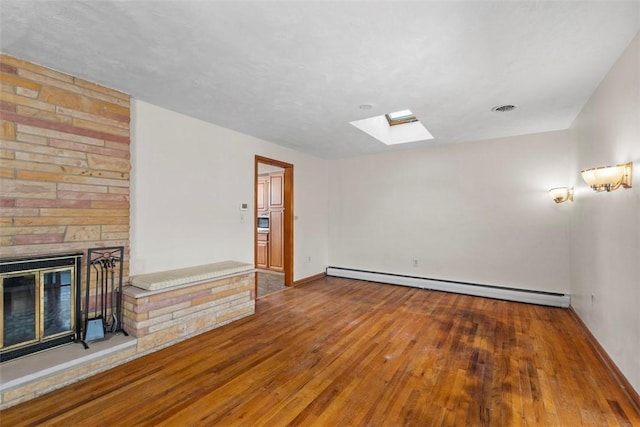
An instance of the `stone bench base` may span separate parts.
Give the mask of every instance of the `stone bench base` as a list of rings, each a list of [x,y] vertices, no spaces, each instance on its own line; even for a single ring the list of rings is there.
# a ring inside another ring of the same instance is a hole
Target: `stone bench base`
[[[191,283],[185,283],[190,269],[175,270],[164,276],[160,273],[153,273],[159,281],[166,283],[163,278],[169,277],[180,285],[153,290],[142,289],[134,286],[128,286],[123,289],[123,329],[138,339],[138,352],[145,352],[152,349],[159,349],[255,313],[255,272],[252,265],[247,264],[243,271],[238,271],[238,266],[233,267],[237,270],[228,275],[220,269],[213,278],[201,280]],[[195,267],[193,271],[202,272],[200,267]],[[176,270],[184,273],[176,276]],[[135,277],[130,283],[136,283]]]

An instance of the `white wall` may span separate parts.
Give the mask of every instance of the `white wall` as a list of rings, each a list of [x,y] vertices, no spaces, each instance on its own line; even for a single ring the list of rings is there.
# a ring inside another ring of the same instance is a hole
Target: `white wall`
[[[190,266],[230,259],[250,263],[254,263],[254,155],[259,155],[294,164],[294,213],[298,218],[294,223],[294,281],[323,272],[327,262],[327,210],[328,202],[326,161],[285,148],[140,101],[132,100],[132,128],[131,271],[132,275]],[[242,222],[239,206],[243,201],[250,206]]]
[[[571,134],[575,148],[573,168],[577,194],[571,232],[572,280],[571,290],[573,307],[637,391],[640,391],[640,84],[640,35],[634,40],[605,78],[572,125]],[[579,176],[580,170],[592,167],[630,162],[634,161],[633,189],[620,189],[610,193],[597,193],[589,189]]]
[[[632,384],[640,391],[640,244],[640,125],[639,42],[637,36],[580,114],[570,130],[336,160],[328,162],[139,101],[132,101],[132,132],[131,275],[228,259],[253,262],[253,172],[255,154],[295,164],[295,274],[296,280],[322,272],[327,265],[511,287],[572,293],[572,305]],[[591,192],[579,177],[579,169],[634,160],[634,188],[607,194]],[[576,185],[576,203],[554,204],[546,193],[549,187]],[[243,201],[251,205],[243,224],[238,206]]]
[[[335,266],[518,288],[563,292],[569,292],[569,268],[568,220],[572,208],[566,204],[556,205],[548,195],[548,188],[567,185],[570,146],[567,132],[562,131],[533,135],[411,150],[334,161],[330,161],[330,251],[329,264]],[[412,259],[418,259],[418,266],[413,268]]]

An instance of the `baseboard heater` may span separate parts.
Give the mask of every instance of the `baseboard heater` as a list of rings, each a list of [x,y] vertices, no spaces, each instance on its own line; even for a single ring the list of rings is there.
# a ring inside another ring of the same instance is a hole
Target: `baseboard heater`
[[[511,301],[567,308],[570,304],[570,296],[566,294],[501,287],[488,285],[419,277],[368,271],[329,266],[326,270],[327,276],[340,277],[375,282],[413,287],[425,289],[470,295],[497,299]]]

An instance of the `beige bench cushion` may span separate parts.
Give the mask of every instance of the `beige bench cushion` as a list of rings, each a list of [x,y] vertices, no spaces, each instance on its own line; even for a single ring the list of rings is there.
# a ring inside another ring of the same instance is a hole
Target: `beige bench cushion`
[[[138,275],[130,278],[130,284],[138,288],[149,290],[157,290],[192,283],[199,282],[245,272],[251,272],[255,269],[252,264],[243,263],[235,261],[224,261],[215,263],[154,273]]]

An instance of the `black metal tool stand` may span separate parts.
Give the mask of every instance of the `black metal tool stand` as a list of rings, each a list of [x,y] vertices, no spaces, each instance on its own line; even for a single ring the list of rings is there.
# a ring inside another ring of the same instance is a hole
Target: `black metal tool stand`
[[[89,348],[87,342],[94,341],[103,338],[108,334],[114,334],[120,332],[128,336],[127,332],[122,327],[122,294],[124,246],[93,248],[87,250],[87,264],[84,309],[84,329],[81,341],[85,348]],[[92,274],[95,280],[92,281]]]

